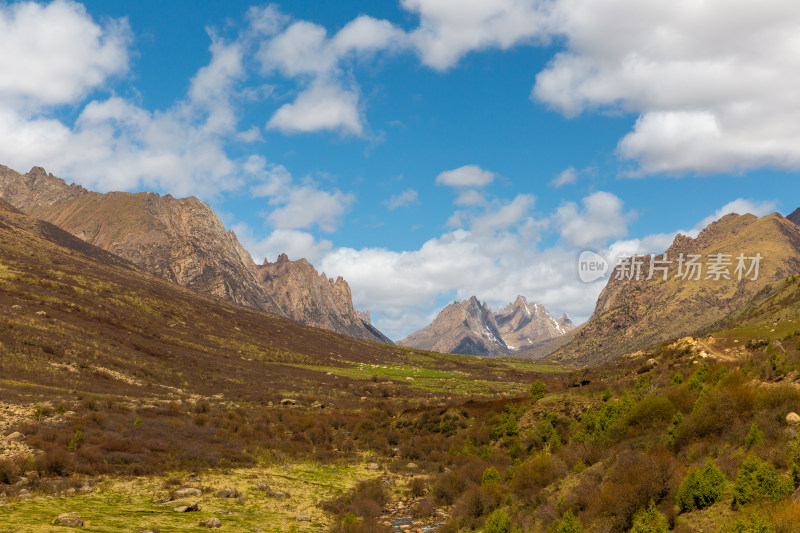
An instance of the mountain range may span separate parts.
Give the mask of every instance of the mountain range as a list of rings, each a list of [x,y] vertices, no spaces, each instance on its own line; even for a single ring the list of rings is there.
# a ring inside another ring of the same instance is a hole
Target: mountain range
[[[304,260],[290,261],[284,256],[275,263],[256,264],[232,231],[228,231],[210,207],[194,197],[180,199],[148,192],[134,193],[121,192],[97,193],[58,178],[37,166],[25,175],[0,165],[0,198],[31,216],[52,223],[82,240],[130,261],[141,268],[158,276],[186,287],[242,305],[286,317],[301,323],[364,339],[387,343],[392,342],[354,309],[349,287],[343,279],[329,280]]]
[[[462,302],[455,302],[445,307],[430,325],[411,334],[397,343],[404,346],[447,353],[478,355],[509,355],[517,353],[522,349],[564,335],[574,328],[572,321],[565,315],[556,320],[541,304],[529,303],[521,294],[515,301],[496,313],[474,296]]]

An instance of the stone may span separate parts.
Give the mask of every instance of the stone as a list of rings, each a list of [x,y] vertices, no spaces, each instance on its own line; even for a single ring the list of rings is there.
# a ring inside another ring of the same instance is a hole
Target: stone
[[[299,514],[294,518],[299,522],[311,522],[312,520],[311,516],[307,514]]]
[[[178,506],[174,508],[174,512],[182,513],[189,512],[199,511],[199,507],[197,503],[196,502],[189,505],[184,505]]]
[[[286,499],[290,496],[287,493],[279,491],[270,491],[269,496],[270,496],[277,499]]]
[[[34,314],[37,316],[45,318],[49,316],[48,315],[47,312],[43,311],[38,311]]]
[[[68,513],[63,513],[57,516],[53,522],[54,525],[68,526],[79,527],[83,526],[83,522],[80,514],[76,512],[70,512]]]
[[[5,440],[9,442],[19,442],[25,439],[24,435],[22,433],[18,432],[14,432],[5,437]]]
[[[227,516],[235,514],[231,511],[226,509],[221,509],[214,512],[217,514],[224,515],[226,515]]]
[[[373,463],[367,463],[364,467],[368,470],[379,470],[381,469],[380,464],[372,462]]]
[[[82,494],[86,494],[94,492],[94,489],[90,486],[87,484],[85,484],[78,489],[77,488],[77,492]]]
[[[298,402],[296,401],[298,400],[287,398],[285,398],[280,401],[281,405],[286,406],[296,406]]]
[[[409,462],[406,466],[406,468],[412,469],[416,469],[420,467],[416,464],[417,463]]]
[[[192,497],[201,497],[203,492],[199,489],[194,487],[181,487],[173,492],[174,499],[178,499]]]
[[[789,425],[794,426],[799,425],[800,423],[800,415],[794,412],[791,412],[786,415],[786,421]]]
[[[271,492],[271,488],[267,482],[263,480],[259,480],[253,485],[253,489],[256,490],[267,492]]]
[[[235,488],[222,488],[215,492],[214,496],[218,498],[237,498],[239,494]]]
[[[200,527],[211,528],[220,528],[222,525],[220,518],[212,517],[201,521],[198,525]]]

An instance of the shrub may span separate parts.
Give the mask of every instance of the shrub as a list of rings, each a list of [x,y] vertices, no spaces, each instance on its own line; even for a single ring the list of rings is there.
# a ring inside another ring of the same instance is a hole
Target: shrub
[[[580,524],[578,520],[571,511],[567,511],[563,516],[557,528],[556,529],[556,533],[581,533],[582,531]]]
[[[742,463],[739,468],[734,488],[733,506],[737,507],[748,503],[767,500],[778,502],[791,492],[791,486],[788,480],[783,479],[772,464],[763,461],[753,455],[749,455]]]
[[[745,441],[745,445],[748,449],[752,447],[756,444],[764,440],[765,436],[764,432],[759,430],[758,425],[754,422],[751,426],[746,436]]]
[[[53,449],[35,459],[34,467],[40,474],[44,475],[67,476],[70,472],[72,465],[70,458],[64,451],[57,449]]]
[[[543,382],[537,380],[532,382],[529,393],[530,401],[535,402],[544,397],[545,390],[545,386]]]
[[[679,507],[682,512],[708,507],[721,500],[724,492],[725,476],[711,460],[707,460],[703,469],[695,467],[691,469],[679,486],[676,499]]]
[[[629,533],[669,533],[669,524],[667,518],[660,512],[656,508],[655,504],[652,500],[646,509],[641,509],[634,515],[632,528]]]
[[[0,484],[5,484],[9,485],[15,482],[20,470],[16,464],[9,460],[0,460]]]
[[[508,515],[502,508],[498,508],[488,516],[484,530],[484,533],[509,533],[511,529],[511,519]]]
[[[731,526],[721,528],[719,533],[773,533],[773,528],[762,518],[754,515],[747,518],[743,518],[738,520]]]
[[[709,365],[706,363],[702,363],[698,368],[690,377],[688,383],[689,388],[693,390],[701,390],[707,379],[709,371]]]
[[[71,451],[75,451],[77,449],[82,445],[84,438],[83,434],[81,430],[76,428],[73,436],[68,445],[68,449]]]
[[[498,483],[500,482],[500,475],[498,471],[494,466],[491,466],[485,470],[482,475],[482,485],[485,486]]]

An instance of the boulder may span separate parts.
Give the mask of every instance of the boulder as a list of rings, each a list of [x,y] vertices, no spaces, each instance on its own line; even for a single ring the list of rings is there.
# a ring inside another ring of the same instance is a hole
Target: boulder
[[[201,521],[198,525],[200,527],[211,528],[220,528],[222,525],[220,518],[212,517]]]
[[[76,512],[71,512],[67,513],[63,513],[57,516],[53,522],[54,525],[68,526],[72,526],[79,527],[83,526],[83,522],[80,514]]]
[[[267,482],[263,480],[259,480],[253,485],[253,489],[256,490],[267,492],[271,492],[271,488]]]
[[[25,439],[24,435],[22,433],[18,432],[14,432],[5,437],[5,440],[9,442],[19,442]]]
[[[373,462],[371,463],[367,463],[364,467],[368,470],[379,470],[381,469],[380,464]]]
[[[281,400],[281,405],[286,406],[296,406],[298,402],[294,399],[293,399],[286,398]]]
[[[179,513],[199,511],[199,507],[197,503],[196,502],[189,505],[184,505],[178,506],[173,509],[174,511]]]
[[[800,424],[800,415],[794,412],[790,412],[790,413],[786,415],[786,422],[791,426],[796,426]]]
[[[199,489],[194,487],[182,487],[175,490],[173,494],[174,499],[177,499],[193,497],[201,497],[203,492]]]
[[[214,496],[218,498],[238,498],[239,494],[236,488],[222,488],[215,492]]]
[[[295,516],[297,522],[311,522],[312,520],[311,516],[307,514],[299,514]]]
[[[277,499],[286,499],[290,496],[287,493],[279,491],[271,491],[267,494],[270,496]]]

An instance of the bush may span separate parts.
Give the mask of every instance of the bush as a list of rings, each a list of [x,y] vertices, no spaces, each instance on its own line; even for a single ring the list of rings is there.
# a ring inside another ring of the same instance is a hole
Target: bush
[[[580,524],[578,520],[571,511],[567,511],[563,516],[556,530],[556,533],[581,533],[582,531]]]
[[[711,460],[707,460],[703,469],[695,467],[691,469],[679,486],[676,499],[679,507],[682,512],[708,507],[721,500],[724,492],[725,476]]]
[[[511,529],[511,519],[505,511],[501,508],[494,511],[488,516],[484,530],[484,533],[509,533]]]
[[[721,528],[719,533],[773,533],[773,528],[763,519],[755,515],[747,518],[740,519],[730,526]]]
[[[491,466],[483,472],[482,479],[482,485],[485,486],[492,484],[500,483],[500,475],[498,471],[494,466]]]
[[[633,524],[630,533],[669,533],[669,524],[667,519],[662,513],[657,510],[653,501],[651,501],[648,507],[640,510],[634,515]]]
[[[745,445],[748,449],[752,447],[765,439],[765,435],[763,431],[759,430],[758,425],[754,422],[751,426],[746,436],[745,441]]]
[[[16,464],[9,460],[0,460],[0,484],[4,484],[9,485],[15,482],[17,478],[20,473],[20,470]]]
[[[537,380],[532,382],[529,393],[529,396],[532,402],[535,402],[544,397],[545,390],[545,386],[543,382]]]
[[[737,507],[748,503],[769,500],[773,502],[778,502],[791,492],[791,485],[788,480],[783,479],[772,464],[763,461],[753,455],[749,455],[740,466],[737,475],[734,491],[733,506]]]

